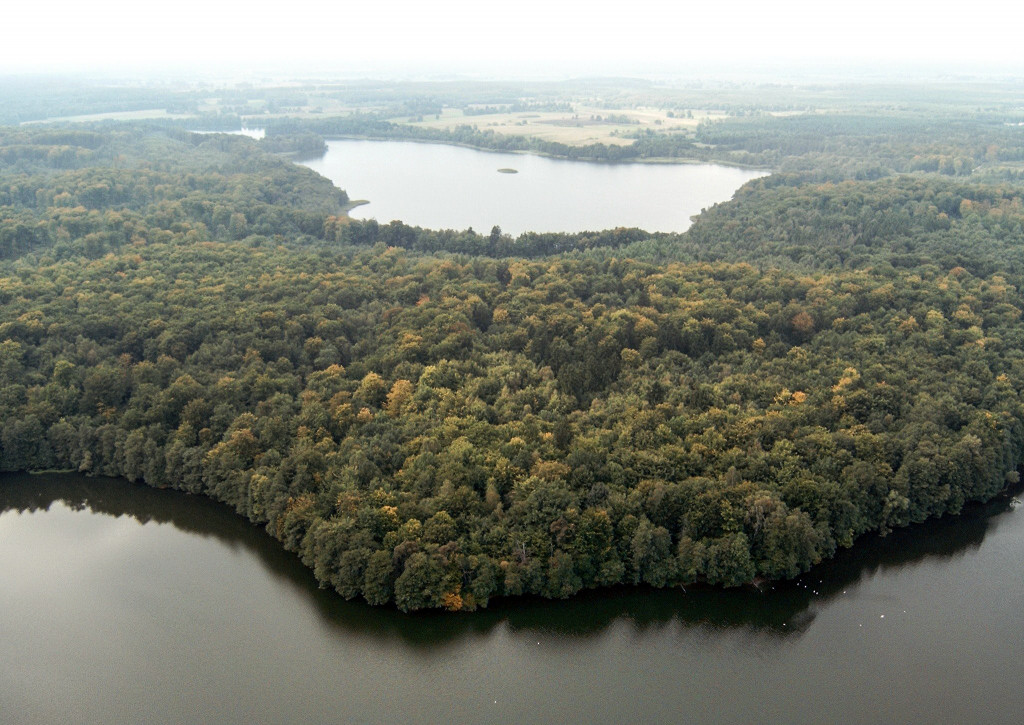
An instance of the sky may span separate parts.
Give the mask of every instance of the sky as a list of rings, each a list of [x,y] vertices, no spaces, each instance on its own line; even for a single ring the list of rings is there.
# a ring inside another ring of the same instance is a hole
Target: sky
[[[656,2],[652,0],[521,0],[489,3],[485,0],[365,0],[361,2],[302,0],[240,3],[221,0],[178,0],[165,4],[128,0],[50,0],[46,3],[18,1],[4,10],[5,38],[0,47],[0,75],[60,71],[105,71],[132,75],[174,70],[252,72],[308,70],[352,76],[383,75],[414,77],[438,73],[473,75],[569,75],[644,72],[669,74],[720,67],[757,69],[760,65],[793,64],[810,69],[854,65],[939,65],[948,69],[984,67],[1024,76],[1024,5],[1013,0],[932,1],[870,0],[837,3],[824,0],[733,0],[729,2]]]

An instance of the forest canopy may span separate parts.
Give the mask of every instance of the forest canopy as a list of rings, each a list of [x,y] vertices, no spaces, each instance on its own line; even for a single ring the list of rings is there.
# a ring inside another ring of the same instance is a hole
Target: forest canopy
[[[0,470],[74,469],[212,496],[266,529],[343,596],[408,609],[474,609],[501,595],[569,596],[583,589],[628,582],[667,586],[699,581],[728,586],[797,575],[868,532],[883,532],[992,497],[1014,478],[1024,450],[1021,190],[1010,174],[975,180],[971,149],[950,150],[954,173],[893,162],[914,156],[905,142],[876,143],[876,129],[842,127],[871,154],[812,166],[813,157],[834,152],[827,144],[801,147],[792,138],[817,131],[787,125],[768,143],[751,127],[739,141],[711,127],[717,143],[784,149],[776,160],[790,171],[748,183],[733,200],[710,209],[683,236],[622,229],[580,234],[490,235],[348,220],[342,210],[348,197],[319,176],[272,153],[316,146],[315,135],[279,145],[142,124],[0,130]],[[945,149],[945,130],[927,148]]]

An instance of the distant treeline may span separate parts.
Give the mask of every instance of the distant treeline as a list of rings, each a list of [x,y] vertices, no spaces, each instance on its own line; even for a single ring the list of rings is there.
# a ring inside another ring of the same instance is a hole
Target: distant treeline
[[[268,134],[314,132],[327,137],[336,136],[422,141],[462,145],[491,150],[537,153],[571,159],[598,161],[620,161],[638,157],[631,147],[600,144],[576,146],[524,136],[502,135],[488,129],[480,130],[471,125],[460,125],[451,129],[430,128],[391,122],[375,114],[355,114],[349,116],[330,118],[305,119],[285,118],[268,120],[266,124]]]
[[[633,228],[622,228],[593,232],[567,233],[544,233],[526,232],[514,238],[501,232],[500,227],[493,227],[489,234],[482,234],[469,230],[433,230],[410,226],[398,221],[382,225],[375,220],[358,220],[334,217],[326,220],[323,238],[349,245],[367,246],[379,243],[421,252],[446,252],[493,257],[514,257],[533,258],[568,252],[604,248],[614,249],[651,238],[649,233]]]
[[[551,112],[573,112],[573,104],[565,102],[528,102],[517,100],[506,104],[486,105],[467,105],[462,108],[463,114],[467,116],[482,115],[501,113]]]

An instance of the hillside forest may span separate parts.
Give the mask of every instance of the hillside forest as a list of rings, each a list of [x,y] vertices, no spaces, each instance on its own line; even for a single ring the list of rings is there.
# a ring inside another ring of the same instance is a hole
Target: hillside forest
[[[709,158],[770,165],[774,172],[700,215],[685,234],[651,234],[639,229],[511,236],[348,219],[345,193],[289,157],[318,147],[333,125],[371,122],[363,117],[291,122],[261,141],[155,123],[83,123],[0,127],[0,471],[69,469],[214,497],[268,531],[342,596],[403,609],[472,610],[509,596],[567,597],[584,589],[622,584],[734,586],[797,575],[868,534],[882,533],[990,498],[1015,481],[1024,450],[1024,284],[1023,127],[983,112],[950,125],[861,112],[832,117],[739,116],[703,126],[692,149]],[[667,135],[645,141],[660,156],[688,153]]]

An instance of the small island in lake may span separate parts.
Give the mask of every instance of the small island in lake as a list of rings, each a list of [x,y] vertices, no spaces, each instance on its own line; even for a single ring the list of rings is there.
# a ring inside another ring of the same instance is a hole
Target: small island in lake
[[[519,173],[517,169],[511,168],[499,168],[497,173],[508,174],[515,174]]]

